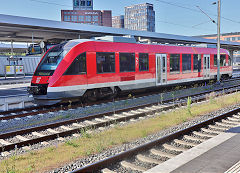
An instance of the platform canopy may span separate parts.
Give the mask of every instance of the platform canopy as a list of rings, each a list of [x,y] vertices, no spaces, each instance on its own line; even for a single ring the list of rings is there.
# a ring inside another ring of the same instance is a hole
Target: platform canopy
[[[123,29],[108,27],[91,25],[74,23],[57,21],[48,20],[32,18],[15,16],[7,15],[0,14],[0,41],[6,41],[23,42],[27,42],[31,43],[32,41],[37,42],[42,42],[40,41],[49,42],[60,42],[65,40],[82,38],[87,39],[94,37],[99,37],[108,35],[117,36],[124,36],[129,35],[133,36],[137,38],[146,39],[150,40],[152,42],[176,44],[217,44],[216,40],[200,38],[201,37],[195,37],[175,35],[161,33]],[[240,43],[237,42],[221,41],[221,47],[230,50],[240,50]]]

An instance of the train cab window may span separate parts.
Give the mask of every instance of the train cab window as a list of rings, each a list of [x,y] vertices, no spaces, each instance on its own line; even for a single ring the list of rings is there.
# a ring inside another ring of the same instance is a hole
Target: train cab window
[[[191,72],[191,63],[192,65],[191,58],[191,54],[182,54],[182,71],[186,73],[187,72]]]
[[[170,54],[170,73],[180,73],[180,54]]]
[[[139,71],[148,71],[149,69],[149,57],[147,53],[139,53]]]
[[[66,71],[64,75],[75,75],[86,74],[86,53],[87,52],[83,53],[77,56],[70,66]]]
[[[120,72],[135,72],[135,54],[133,53],[119,53],[120,65]]]
[[[54,72],[64,57],[67,53],[68,51],[64,49],[64,47],[66,44],[67,43],[64,43],[57,45],[53,47],[53,48],[49,50],[43,58],[38,67],[34,75],[37,76],[51,76]]]
[[[220,67],[225,66],[226,66],[226,54],[221,54],[220,57]],[[217,66],[217,56],[215,53],[214,58],[214,66]]]
[[[97,73],[108,73],[115,72],[115,53],[96,53],[97,69]]]
[[[196,71],[201,72],[201,54],[194,54],[193,57],[193,70]]]

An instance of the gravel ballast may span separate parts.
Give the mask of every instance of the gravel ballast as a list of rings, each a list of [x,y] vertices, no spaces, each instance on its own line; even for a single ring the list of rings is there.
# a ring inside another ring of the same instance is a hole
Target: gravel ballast
[[[216,116],[227,112],[234,109],[239,108],[240,104],[232,106],[211,113],[207,115],[205,115],[195,118],[192,120],[170,128],[161,131],[155,134],[147,136],[147,137],[139,139],[129,143],[106,150],[98,154],[95,154],[90,156],[68,164],[60,168],[59,168],[49,172],[53,173],[60,172],[60,173],[72,171],[76,169],[87,165],[98,161],[103,159],[117,154],[130,149],[134,148],[138,146],[152,141],[170,134],[194,125],[198,123],[200,123]]]

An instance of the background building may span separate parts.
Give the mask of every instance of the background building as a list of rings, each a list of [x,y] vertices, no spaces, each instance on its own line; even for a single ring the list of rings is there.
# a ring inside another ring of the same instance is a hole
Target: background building
[[[117,28],[124,28],[124,15],[119,15],[121,16],[116,16],[112,17],[112,27]]]
[[[153,4],[146,3],[144,4],[133,5],[131,6],[125,7],[125,12],[124,25],[126,29],[137,30],[148,31],[155,32],[155,12],[153,9]]]
[[[232,33],[227,33],[221,34],[220,39],[220,40],[229,41],[236,42],[240,42],[240,32],[234,32]],[[234,51],[233,57],[234,55],[233,62],[235,63],[239,62],[240,65],[240,51]],[[200,37],[208,39],[217,39],[217,34],[214,34],[210,35],[202,35],[197,37]]]
[[[240,42],[240,32],[235,32],[233,33],[227,33],[221,34],[220,39],[226,41]],[[200,37],[208,39],[217,39],[217,34],[214,34],[210,35],[202,35],[197,37]]]
[[[73,10],[93,10],[93,0],[73,0]]]
[[[73,10],[61,10],[61,21],[77,23],[91,24],[95,25],[112,27],[112,12],[109,10],[93,10],[93,0],[73,0]]]
[[[61,20],[66,22],[81,23],[97,25],[102,26],[106,26],[111,27],[112,25],[112,12],[108,10],[61,10]]]

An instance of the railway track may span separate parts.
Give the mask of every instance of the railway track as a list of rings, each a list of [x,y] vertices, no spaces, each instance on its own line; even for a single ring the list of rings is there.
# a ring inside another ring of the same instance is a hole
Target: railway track
[[[70,120],[44,125],[36,127],[28,128],[21,130],[0,134],[0,151],[2,156],[7,156],[10,154],[8,151],[18,148],[38,143],[47,143],[46,141],[57,139],[59,140],[63,140],[62,136],[63,137],[71,135],[80,136],[80,133],[84,130],[90,129],[94,129],[100,127],[104,127],[108,126],[117,122],[125,122],[130,120],[139,119],[143,119],[149,116],[153,116],[155,113],[174,108],[188,104],[187,103],[187,98],[185,97],[171,103],[171,99],[161,105],[157,104],[153,104],[138,106],[134,108],[129,108],[121,110],[102,113]],[[206,100],[205,94],[201,94],[192,98],[192,103],[201,101]],[[224,91],[227,92],[232,92],[236,91],[235,88],[234,90]],[[220,96],[222,94],[219,92]]]
[[[160,164],[200,144],[205,141],[210,139],[227,130],[235,127],[240,125],[240,108],[238,108],[210,119],[201,123],[194,125],[190,127],[171,134],[132,149],[113,156],[81,168],[77,170],[73,171],[73,173],[86,172],[102,172],[106,173],[123,172],[143,172],[149,170],[155,166]]]
[[[5,120],[17,119],[25,117],[30,117],[36,115],[43,114],[51,112],[51,113],[55,112],[62,111],[70,109],[75,109],[83,106],[82,104],[74,104],[70,106],[68,105],[64,105],[44,106],[38,106],[30,108],[13,110],[4,112],[0,112],[0,121]],[[193,97],[198,95],[205,94],[218,91],[231,89],[236,88],[237,90],[240,85],[240,80],[238,80],[239,78],[236,79],[230,79],[223,82],[228,85],[226,86],[218,86],[221,88],[215,89],[210,89],[189,95],[185,95],[179,96],[176,95],[174,99],[182,99],[188,97],[188,96]],[[84,105],[84,106],[91,106],[95,104],[106,103],[111,102],[111,100],[103,100],[105,101],[94,102],[96,103],[91,103]],[[169,94],[171,98],[165,98],[167,99],[160,101],[163,102],[168,102],[171,100],[173,100],[172,95],[173,94]],[[147,94],[150,95],[156,94],[159,92],[154,91],[150,93]],[[146,95],[146,94],[138,94],[137,97],[147,96]],[[117,101],[127,99],[127,97],[122,97]]]

